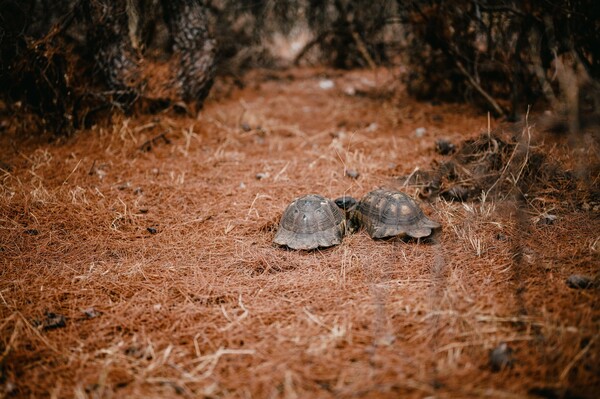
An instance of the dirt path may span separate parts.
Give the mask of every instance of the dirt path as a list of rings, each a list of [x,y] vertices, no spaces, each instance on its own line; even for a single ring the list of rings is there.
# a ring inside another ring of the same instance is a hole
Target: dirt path
[[[127,118],[118,115],[109,126],[92,128],[60,143],[23,142],[16,150],[5,136],[0,159],[12,167],[1,176],[0,194],[0,392],[4,395],[74,397],[392,397],[521,397],[538,393],[544,397],[592,397],[600,390],[599,289],[569,290],[564,281],[572,273],[593,275],[599,269],[599,211],[546,198],[538,200],[539,210],[518,210],[513,202],[422,203],[425,212],[444,226],[438,243],[373,241],[363,232],[345,238],[341,246],[307,253],[282,250],[270,244],[282,211],[293,198],[313,191],[334,198],[346,193],[358,197],[379,186],[402,188],[398,178],[442,159],[434,150],[435,139],[443,136],[457,143],[485,131],[488,118],[465,106],[420,104],[398,94],[397,79],[386,70],[347,72],[301,70],[258,75],[248,87],[209,101],[198,119],[168,113]],[[489,366],[489,352],[505,341],[513,352],[513,367],[494,373]],[[535,223],[548,208],[559,217],[554,224]],[[344,175],[349,168],[361,174],[356,180]],[[427,128],[420,138],[414,130]]]

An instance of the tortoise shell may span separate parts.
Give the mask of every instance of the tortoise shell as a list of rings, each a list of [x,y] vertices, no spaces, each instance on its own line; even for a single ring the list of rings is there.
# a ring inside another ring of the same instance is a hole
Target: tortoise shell
[[[428,218],[411,197],[401,192],[391,190],[380,189],[369,192],[358,203],[353,213],[354,222],[358,225],[364,227],[369,235],[373,238],[383,238],[401,235],[407,235],[416,238],[426,237],[431,235],[433,230],[441,227],[440,224]]]
[[[320,247],[328,247],[340,244],[345,233],[346,220],[342,212],[334,202],[317,194],[310,194],[296,199],[288,205],[282,216],[278,230],[273,241],[277,244],[294,249],[308,250]]]

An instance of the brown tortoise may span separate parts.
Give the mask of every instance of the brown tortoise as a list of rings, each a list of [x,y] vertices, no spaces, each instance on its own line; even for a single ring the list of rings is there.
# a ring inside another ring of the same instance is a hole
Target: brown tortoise
[[[309,250],[321,247],[328,247],[340,244],[345,233],[346,227],[346,220],[343,213],[334,202],[322,196],[315,194],[310,194],[298,198],[288,205],[282,216],[279,228],[273,241],[277,244],[294,249]]]
[[[416,238],[429,237],[435,229],[441,228],[440,224],[428,218],[410,196],[398,191],[382,189],[378,189],[368,193],[358,202],[351,197],[342,197],[335,200],[338,206],[346,210],[349,222],[353,229],[364,227],[371,238],[377,239],[404,235]]]

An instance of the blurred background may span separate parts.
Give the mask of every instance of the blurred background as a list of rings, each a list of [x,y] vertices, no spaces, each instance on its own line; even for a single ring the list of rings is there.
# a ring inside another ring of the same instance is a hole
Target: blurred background
[[[402,71],[398,75],[408,94],[420,100],[462,102],[473,103],[497,117],[516,121],[526,113],[528,105],[543,102],[554,112],[560,129],[579,130],[580,124],[598,123],[597,105],[600,91],[597,79],[600,73],[600,6],[594,0],[522,1],[453,0],[407,1],[287,0],[283,1],[175,0],[80,1],[0,0],[0,62],[1,112],[13,115],[17,112],[38,115],[41,129],[50,127],[56,134],[67,134],[116,110],[154,112],[175,105],[187,112],[197,112],[210,91],[214,78],[243,88],[246,72],[258,68],[280,69],[295,66],[322,65],[345,69],[384,66]]]

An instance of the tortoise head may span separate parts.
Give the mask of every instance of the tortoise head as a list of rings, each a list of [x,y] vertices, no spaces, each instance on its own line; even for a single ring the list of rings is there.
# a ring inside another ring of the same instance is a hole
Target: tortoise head
[[[337,206],[347,213],[353,211],[356,206],[358,202],[356,199],[350,196],[344,196],[346,195],[343,196],[335,199],[334,201]]]

